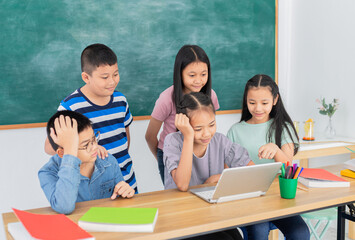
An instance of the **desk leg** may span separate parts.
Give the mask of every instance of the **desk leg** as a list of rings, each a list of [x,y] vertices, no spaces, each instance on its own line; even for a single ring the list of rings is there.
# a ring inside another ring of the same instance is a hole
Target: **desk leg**
[[[345,206],[340,206],[338,207],[337,224],[337,240],[344,240],[345,238],[345,219],[342,215],[345,211]]]
[[[300,159],[299,162],[299,166],[304,168],[308,168],[309,160],[310,159],[306,158],[304,159]]]
[[[349,225],[349,229],[348,238],[351,239],[355,239],[355,222],[351,221],[348,221]],[[350,155],[350,159],[354,159],[355,157],[355,153],[351,153]]]

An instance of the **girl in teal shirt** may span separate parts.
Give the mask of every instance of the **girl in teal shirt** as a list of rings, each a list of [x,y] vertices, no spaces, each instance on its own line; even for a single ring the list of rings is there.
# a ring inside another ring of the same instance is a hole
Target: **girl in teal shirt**
[[[246,84],[244,93],[241,120],[232,126],[228,132],[227,137],[233,142],[237,143],[247,149],[252,160],[255,164],[259,164],[277,161],[285,163],[287,162],[291,163],[294,155],[297,153],[299,146],[298,136],[291,119],[284,108],[279,91],[278,87],[271,77],[259,74],[250,79]],[[271,221],[284,235],[287,239],[310,239],[310,234],[307,225],[299,215],[278,220]],[[270,222],[265,222],[246,227],[248,234],[248,240],[256,239],[260,240],[264,239],[267,240],[270,229]]]
[[[252,160],[256,164],[267,163],[276,161],[278,162],[291,163],[294,155],[297,153],[299,147],[298,136],[291,119],[284,108],[279,92],[278,87],[271,77],[264,75],[256,75],[248,81],[245,87],[242,110],[242,114],[240,122],[234,124],[227,133],[227,137],[234,142],[239,144],[247,149]]]

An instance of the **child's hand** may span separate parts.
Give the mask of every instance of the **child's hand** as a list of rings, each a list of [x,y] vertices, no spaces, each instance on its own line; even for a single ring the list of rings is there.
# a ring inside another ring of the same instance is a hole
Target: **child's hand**
[[[112,195],[111,198],[113,200],[119,195],[124,198],[132,198],[134,196],[135,192],[135,190],[128,184],[124,181],[120,181],[115,187]]]
[[[181,114],[176,114],[175,121],[175,125],[178,130],[180,130],[184,137],[189,136],[194,136],[194,131],[191,125],[190,124],[189,119],[185,114],[179,113]]]
[[[216,183],[218,182],[221,175],[222,174],[216,174],[218,175],[213,175],[208,178],[204,183],[204,184],[211,183]]]
[[[65,116],[61,115],[59,117],[55,119],[54,124],[55,132],[53,128],[50,129],[50,134],[53,140],[56,144],[64,149],[64,154],[70,154],[76,156],[77,154],[79,142],[79,137],[77,127],[77,123],[75,119],[71,119],[69,116],[63,117]]]
[[[274,158],[276,154],[280,149],[276,144],[272,143],[268,143],[268,144],[261,146],[259,149],[258,155],[259,159],[274,159]]]
[[[108,157],[108,152],[105,147],[104,147],[100,145],[98,145],[97,153],[98,153],[99,158],[104,159],[107,157]]]

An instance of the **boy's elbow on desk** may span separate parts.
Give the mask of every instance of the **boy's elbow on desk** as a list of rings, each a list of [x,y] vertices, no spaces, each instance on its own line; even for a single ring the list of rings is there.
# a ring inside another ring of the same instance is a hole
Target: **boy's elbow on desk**
[[[67,214],[65,215],[72,213],[75,209],[75,203],[70,206],[66,206],[65,204],[61,204],[51,203],[51,205],[52,209],[58,213],[63,214]]]
[[[70,192],[66,192],[65,191],[61,192],[57,192],[55,193],[48,199],[50,203],[52,209],[57,212],[61,214],[68,214],[72,213],[75,209],[76,204],[77,194],[71,194]]]

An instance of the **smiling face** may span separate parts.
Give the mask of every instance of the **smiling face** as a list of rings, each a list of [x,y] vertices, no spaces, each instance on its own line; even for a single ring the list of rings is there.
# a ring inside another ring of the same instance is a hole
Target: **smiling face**
[[[182,79],[184,87],[183,90],[184,94],[186,94],[192,92],[200,92],[200,91],[207,82],[208,78],[208,67],[206,63],[202,62],[192,62],[185,67],[182,72]]]
[[[98,146],[95,135],[93,129],[90,127],[83,130],[83,131],[79,133],[79,145],[78,156],[77,156],[81,161],[83,163],[88,163],[95,162],[97,158],[97,154]]]
[[[190,115],[189,113],[190,123],[191,125],[194,130],[194,145],[206,148],[210,142],[216,131],[216,124],[215,115],[213,111],[208,107],[203,107],[203,108],[193,111]]]
[[[94,98],[104,98],[112,95],[120,79],[118,69],[117,63],[113,65],[102,65],[98,67],[90,74],[83,72],[82,77],[85,83],[86,90],[89,91],[90,96]]]
[[[247,97],[247,103],[248,109],[252,117],[247,123],[256,124],[267,122],[270,118],[269,114],[271,111],[273,106],[277,103],[278,97],[274,99],[270,90],[268,87],[253,87],[248,90]]]

